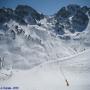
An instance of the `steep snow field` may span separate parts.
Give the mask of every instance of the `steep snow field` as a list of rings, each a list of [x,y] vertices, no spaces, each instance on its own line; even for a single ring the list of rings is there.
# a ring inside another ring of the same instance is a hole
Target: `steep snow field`
[[[20,90],[90,90],[90,50],[88,50],[78,55],[70,57],[70,58],[65,59],[61,60],[57,60],[53,62],[48,62],[44,64],[42,64],[36,67],[29,70],[13,70],[13,74],[12,77],[6,80],[2,81],[0,81],[0,84],[3,88],[4,86],[9,87],[18,87],[19,89]],[[67,79],[70,85],[68,86],[66,86],[66,81],[65,83],[65,79],[66,78]],[[63,72],[64,74],[64,75],[63,77]],[[64,77],[64,76],[66,77],[65,78]]]
[[[76,53],[74,50],[63,43],[62,42],[60,39],[54,36],[52,36],[51,31],[47,30],[46,28],[35,25],[19,26],[18,23],[14,22],[15,21],[10,21],[8,24],[8,25],[10,28],[11,31],[13,29],[15,32],[15,26],[18,25],[20,30],[22,28],[24,33],[19,34],[21,35],[16,35],[16,39],[11,42],[10,42],[7,40],[2,40],[0,43],[1,43],[0,48],[0,55],[3,57],[5,57],[5,66],[9,67],[11,64],[13,68],[23,69],[27,69],[44,62],[50,60],[57,59],[63,57],[69,56],[72,55]]]
[[[7,23],[5,23],[9,28],[8,32],[8,36],[4,34],[3,30],[0,31],[1,34],[3,34],[2,40],[0,40],[0,56],[5,58],[5,65],[6,67],[10,67],[12,66],[15,70],[15,68],[22,69],[29,69],[37,65],[50,60],[55,60],[66,57],[76,54],[90,48],[90,44],[89,41],[90,37],[89,33],[90,23],[88,23],[88,25],[85,31],[78,33],[80,32],[75,32],[74,34],[70,33],[68,33],[71,38],[71,40],[63,40],[58,37],[53,31],[53,24],[48,22],[46,18],[39,20],[39,23],[41,23],[41,26],[35,25],[20,25],[16,22],[12,20],[11,20]],[[10,32],[12,29],[15,33],[15,38],[14,40],[10,39],[14,36],[10,34]],[[22,30],[22,32],[18,34],[17,31],[18,30],[18,31]],[[17,26],[18,28],[19,29],[14,28]],[[75,39],[77,40],[74,40]]]

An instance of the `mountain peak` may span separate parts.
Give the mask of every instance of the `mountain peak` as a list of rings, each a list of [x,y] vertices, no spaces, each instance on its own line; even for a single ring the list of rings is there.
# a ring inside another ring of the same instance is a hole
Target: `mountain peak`
[[[56,28],[56,31],[60,31],[58,32],[60,34],[59,32],[61,32],[62,35],[62,32],[61,31],[64,31],[65,28],[67,31],[70,31],[72,33],[76,32],[76,31],[81,32],[84,31],[88,24],[89,21],[89,7],[85,6],[82,7],[81,6],[75,4],[71,4],[65,7],[62,7],[55,15],[56,24],[55,25],[56,27],[55,28]],[[63,34],[65,34],[64,32]],[[57,30],[57,29],[59,29]],[[63,27],[63,28],[62,28]]]
[[[18,5],[15,10],[8,8],[1,8],[0,11],[0,23],[4,23],[10,21],[12,19],[21,24],[28,24],[26,23],[31,24],[36,24],[36,20],[40,20],[40,19],[44,18],[44,15],[39,13],[31,7],[26,5]]]

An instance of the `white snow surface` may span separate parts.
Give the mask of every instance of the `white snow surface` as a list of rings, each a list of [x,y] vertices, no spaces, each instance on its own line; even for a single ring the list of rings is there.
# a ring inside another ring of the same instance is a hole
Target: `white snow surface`
[[[61,60],[57,60],[54,62],[48,62],[44,64],[42,64],[36,67],[29,70],[13,70],[13,74],[11,78],[8,79],[1,82],[0,80],[0,84],[3,88],[4,86],[9,87],[18,87],[18,90],[90,90],[90,50],[89,50],[87,51],[86,51],[75,56],[75,55],[69,58]],[[68,81],[69,82],[69,86],[66,86],[66,81],[65,83],[65,78],[66,78]],[[63,71],[65,77],[64,79],[62,72]],[[60,70],[61,69],[62,69],[62,71]]]
[[[1,44],[0,47],[0,55],[1,57],[5,57],[5,63],[7,67],[11,65],[12,65],[13,68],[24,69],[32,68],[32,67],[36,65],[44,62],[50,60],[55,60],[59,58],[69,56],[74,54],[77,53],[73,48],[67,47],[67,45],[63,43],[60,39],[52,35],[50,30],[47,29],[43,27],[36,25],[26,25],[28,26],[19,25],[15,21],[11,21],[7,24],[10,28],[11,31],[13,29],[16,33],[15,29],[15,25],[18,25],[19,26],[19,29],[23,29],[24,33],[19,34],[21,35],[16,35],[16,39],[14,40],[10,43],[10,41],[8,40],[2,40],[0,43]]]
[[[87,48],[85,44],[84,46],[82,43],[87,41],[88,43],[90,38],[89,34],[90,24],[88,26],[85,32],[83,32],[79,35],[77,36],[76,32],[75,35],[71,35],[72,37],[81,38],[80,41],[73,41],[75,40],[67,41],[63,41],[53,34],[48,28],[49,24],[48,26],[46,19],[40,21],[42,25],[43,26],[33,25],[28,25],[26,26],[20,25],[14,21],[10,21],[8,24],[8,26],[16,32],[15,29],[15,25],[19,25],[19,29],[23,29],[24,33],[20,33],[22,34],[16,36],[16,39],[11,42],[10,41],[9,39],[4,36],[3,40],[0,43],[0,56],[5,58],[4,62],[5,66],[6,69],[10,67],[12,67],[12,74],[9,78],[4,75],[2,77],[7,79],[1,80],[0,81],[0,86],[5,87],[3,86],[10,87],[18,87],[18,90],[90,90],[90,47]],[[67,87],[66,85],[65,78],[67,79],[70,85],[70,86]],[[4,32],[0,32],[1,33],[3,33]],[[8,74],[7,71],[6,74]],[[45,27],[44,25],[45,23]]]

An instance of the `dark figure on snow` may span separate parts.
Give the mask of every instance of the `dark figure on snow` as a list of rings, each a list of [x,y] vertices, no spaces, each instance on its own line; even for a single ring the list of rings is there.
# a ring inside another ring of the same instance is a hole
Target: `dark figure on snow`
[[[68,80],[66,79],[65,81],[67,86],[69,86]]]
[[[0,69],[4,68],[3,67],[4,57],[3,60],[0,56]]]

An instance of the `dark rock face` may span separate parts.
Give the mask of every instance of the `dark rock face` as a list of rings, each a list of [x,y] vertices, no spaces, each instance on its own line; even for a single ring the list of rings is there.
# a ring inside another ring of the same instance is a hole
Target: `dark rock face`
[[[24,17],[29,15],[33,17],[32,18],[39,20],[43,18],[43,15],[38,13],[38,12],[31,7],[26,5],[18,5],[15,10],[15,14],[20,15],[18,16]]]
[[[28,23],[32,24],[36,24],[36,20],[39,20],[43,18],[44,16],[41,14],[40,14],[35,10],[29,6],[23,5],[18,5],[15,10],[15,15],[19,17],[17,18],[23,19],[22,22],[26,16],[28,18],[26,18],[28,22]],[[27,22],[26,21],[26,23],[27,23]]]
[[[60,19],[64,18],[68,18],[70,15],[70,14],[66,9],[64,6],[63,8],[62,8],[57,12],[56,17],[57,18],[58,17]]]
[[[71,15],[72,15],[76,14],[79,9],[80,11],[80,6],[78,5],[72,4],[67,6],[67,10],[70,14]]]
[[[55,30],[56,34],[63,35],[65,33],[63,29],[61,27],[59,28],[55,28]]]
[[[83,6],[81,9],[81,10],[83,13],[87,13],[89,10],[90,9],[86,6]]]
[[[1,8],[0,11],[0,23],[8,22],[9,20],[13,18],[13,10],[9,8]]]
[[[59,23],[56,23],[56,24],[54,29],[56,34],[63,35],[65,33],[64,30],[64,26],[63,25],[59,25]]]
[[[90,16],[90,9],[89,7],[88,15]]]
[[[72,21],[72,25],[73,29],[74,29],[79,32],[83,31],[86,27],[87,27],[88,23],[89,20],[87,15],[80,11],[79,11],[73,16]]]
[[[28,15],[29,15],[30,10],[32,13],[32,9],[30,7],[21,5],[18,5],[15,10],[15,14],[23,18],[24,17]]]
[[[44,16],[43,14],[40,14],[35,10],[29,6],[25,5],[18,5],[15,10],[13,10],[9,8],[1,8],[0,11],[0,23],[4,23],[10,21],[12,19],[21,24],[28,24],[26,23],[30,24],[28,23],[32,24],[36,24],[36,20],[39,20],[45,17]],[[25,19],[28,19],[29,22],[26,22]],[[29,16],[28,17],[28,18],[25,17]]]
[[[90,14],[90,8],[86,7],[88,6],[81,7],[78,5],[70,4],[72,5],[69,5],[66,7],[61,8],[55,15],[54,17],[56,21],[56,22],[55,26],[56,27],[54,28],[58,28],[59,31],[63,25],[63,29],[66,29],[70,31],[72,33],[76,32],[76,31],[80,32],[84,31],[88,24],[89,20],[88,16]],[[58,34],[62,34],[60,33],[58,32]],[[57,29],[56,29],[56,33],[57,31]],[[86,14],[88,13],[88,15]],[[58,22],[58,26],[57,24]],[[61,30],[63,31],[65,30]]]
[[[66,7],[61,8],[56,14],[56,18],[59,17],[59,19],[63,19],[62,18],[66,19],[70,17],[72,15],[76,14],[79,9],[80,11],[80,6],[79,5],[75,5],[71,4],[72,5],[69,5]]]

